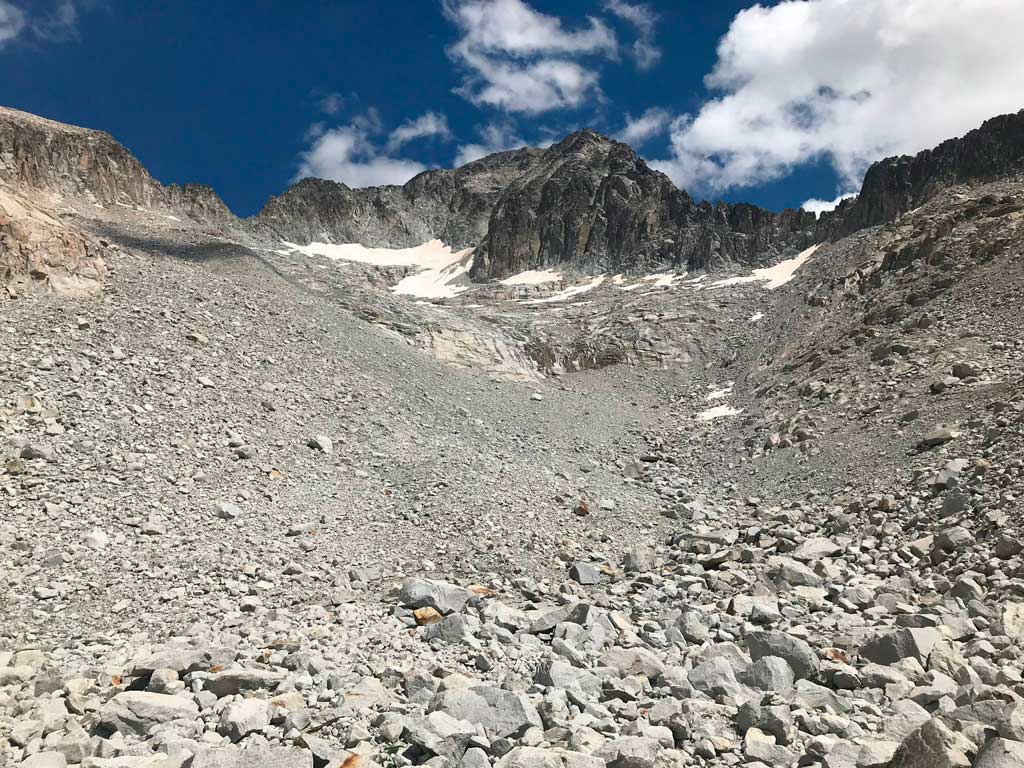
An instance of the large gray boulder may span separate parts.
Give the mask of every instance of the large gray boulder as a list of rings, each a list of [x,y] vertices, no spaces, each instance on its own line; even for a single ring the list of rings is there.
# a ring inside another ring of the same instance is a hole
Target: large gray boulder
[[[436,581],[420,578],[408,578],[402,585],[399,595],[399,603],[406,607],[414,609],[427,607],[432,608],[443,614],[449,614],[461,612],[472,595],[470,591],[457,585],[441,581]]]
[[[889,768],[970,768],[971,762],[968,756],[974,749],[974,745],[961,735],[951,730],[939,719],[933,718],[911,733],[903,742],[889,764]]]
[[[642,674],[653,680],[661,675],[666,669],[665,664],[652,652],[642,648],[630,648],[614,647],[605,652],[602,656],[600,662],[602,666],[610,667],[623,676],[629,675]]]
[[[821,664],[813,649],[805,641],[782,632],[768,631],[759,631],[746,634],[745,641],[754,662],[766,657],[777,657],[785,660],[791,668],[796,679],[814,678],[818,673]]]
[[[863,645],[860,649],[860,655],[867,660],[880,664],[891,665],[905,658],[914,658],[924,666],[933,647],[943,639],[938,629],[927,628],[905,628],[874,638]]]
[[[972,768],[1021,768],[1024,764],[1024,742],[1009,740],[997,737],[988,741],[978,754]]]
[[[98,726],[100,730],[109,733],[119,732],[126,735],[147,736],[153,726],[178,720],[193,720],[199,716],[199,709],[192,697],[161,694],[142,691],[126,691],[118,694],[103,706],[99,713]]]
[[[531,727],[544,727],[535,707],[525,694],[517,693],[492,686],[479,685],[470,688],[446,690],[435,696],[429,707],[430,712],[441,711],[455,718],[482,725],[491,734],[498,737],[507,737],[517,735]]]

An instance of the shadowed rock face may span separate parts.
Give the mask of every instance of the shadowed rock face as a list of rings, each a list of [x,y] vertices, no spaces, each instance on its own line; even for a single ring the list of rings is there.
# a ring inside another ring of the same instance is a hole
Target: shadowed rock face
[[[628,147],[589,130],[578,132],[546,150],[526,149],[496,154],[454,170],[427,171],[402,186],[353,189],[338,183],[306,178],[272,201],[249,223],[254,232],[268,239],[296,242],[359,242],[368,246],[409,247],[437,237],[456,248],[478,246],[472,277],[483,279],[500,277],[527,269],[560,266],[586,271],[597,269],[636,272],[660,266],[712,267],[764,258],[811,244],[815,225],[814,215],[793,211],[776,214],[749,205],[697,204],[664,175],[651,169]]]
[[[528,269],[563,266],[586,270],[637,272],[664,266],[710,268],[734,262],[748,262],[809,245],[813,240],[815,217],[804,212],[788,211],[778,215],[751,205],[698,204],[685,192],[677,189],[667,176],[648,167],[628,146],[586,129],[549,148],[531,171],[514,181],[496,205],[472,273],[477,278],[498,277]]]
[[[914,156],[891,157],[874,164],[867,171],[859,197],[840,206],[831,218],[831,237],[835,240],[861,229],[890,221],[899,215],[922,205],[944,188],[959,183],[996,180],[1024,172],[1024,110],[1017,113],[995,117],[961,137],[948,140],[931,149],[923,151]]]

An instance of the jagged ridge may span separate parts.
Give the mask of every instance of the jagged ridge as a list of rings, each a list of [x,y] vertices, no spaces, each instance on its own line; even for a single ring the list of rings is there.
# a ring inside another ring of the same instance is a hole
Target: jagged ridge
[[[1016,113],[993,117],[962,137],[949,139],[932,149],[925,150],[913,156],[899,156],[887,158],[869,166],[859,196],[837,209],[832,228],[832,239],[838,239],[863,228],[892,221],[896,217],[925,203],[945,188],[958,183],[998,180],[1024,171],[1024,110]]]
[[[66,125],[0,107],[0,179],[15,188],[86,197],[99,203],[165,207],[201,222],[247,232],[261,242],[358,242],[368,246],[407,247],[437,238],[457,248],[478,246],[472,277],[487,280],[527,269],[556,266],[581,271],[643,272],[659,268],[711,269],[734,263],[767,262],[816,242],[837,239],[867,226],[883,223],[923,203],[950,184],[998,178],[1024,168],[1024,112],[993,118],[976,130],[912,157],[890,158],[870,166],[860,196],[819,219],[804,211],[790,210],[775,213],[752,205],[696,202],[663,174],[648,167],[630,147],[589,130],[579,131],[547,149],[528,148],[495,154],[456,169],[425,171],[404,185],[353,189],[341,183],[306,178],[269,202],[259,214],[240,223],[211,188],[194,184],[164,186],[152,178],[140,162],[108,134]]]
[[[640,272],[663,266],[703,269],[774,256],[787,249],[797,249],[813,242],[816,218],[803,211],[785,211],[777,215],[755,206],[697,203],[663,174],[649,168],[631,148],[588,129],[573,134],[548,149],[532,170],[512,183],[493,211],[487,236],[477,254],[473,275],[479,278],[497,277],[523,270],[564,265],[585,270]]]
[[[419,174],[404,185],[353,189],[342,183],[311,178],[301,180],[278,197],[272,197],[257,215],[247,220],[252,231],[259,236],[277,241],[284,240],[305,244],[314,241],[345,243],[357,242],[375,247],[410,247],[437,238],[456,248],[476,246],[486,235],[490,212],[501,194],[514,179],[531,168],[542,154],[541,149],[525,148],[495,154],[452,170],[432,170]]]

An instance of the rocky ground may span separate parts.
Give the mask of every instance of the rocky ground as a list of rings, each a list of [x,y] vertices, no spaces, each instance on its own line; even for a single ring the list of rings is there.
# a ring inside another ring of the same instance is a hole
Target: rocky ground
[[[389,293],[389,271],[305,261],[161,211],[65,202],[46,213],[45,228],[75,233],[75,275],[100,283],[72,296],[22,289],[0,306],[0,426],[5,444],[0,489],[0,765],[100,768],[391,768],[670,768],[677,766],[776,768],[1008,768],[1024,765],[1024,459],[1024,345],[1018,304],[1024,292],[1024,184],[1005,180],[948,189],[898,219],[819,247],[789,282],[770,288],[737,265],[726,273],[664,276],[627,291],[611,280],[570,302],[535,303],[563,287],[478,287],[450,302],[418,303]],[[36,242],[8,225],[20,244]]]

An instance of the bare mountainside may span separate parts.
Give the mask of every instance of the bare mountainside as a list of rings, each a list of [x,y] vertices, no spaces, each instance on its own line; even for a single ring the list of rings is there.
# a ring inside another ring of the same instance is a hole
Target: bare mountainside
[[[245,222],[232,216],[209,189],[161,186],[111,137],[7,110],[0,113],[0,424],[4,444],[0,497],[0,765],[99,768],[394,768],[673,768],[687,766],[862,768],[1005,768],[1024,764],[1024,461],[1024,182],[1021,177],[1024,114],[1004,116],[926,153],[873,165],[860,196],[824,217],[694,202],[624,146],[584,130],[547,149],[502,153],[453,171],[427,172],[403,187],[355,190],[328,181],[304,180]]]

